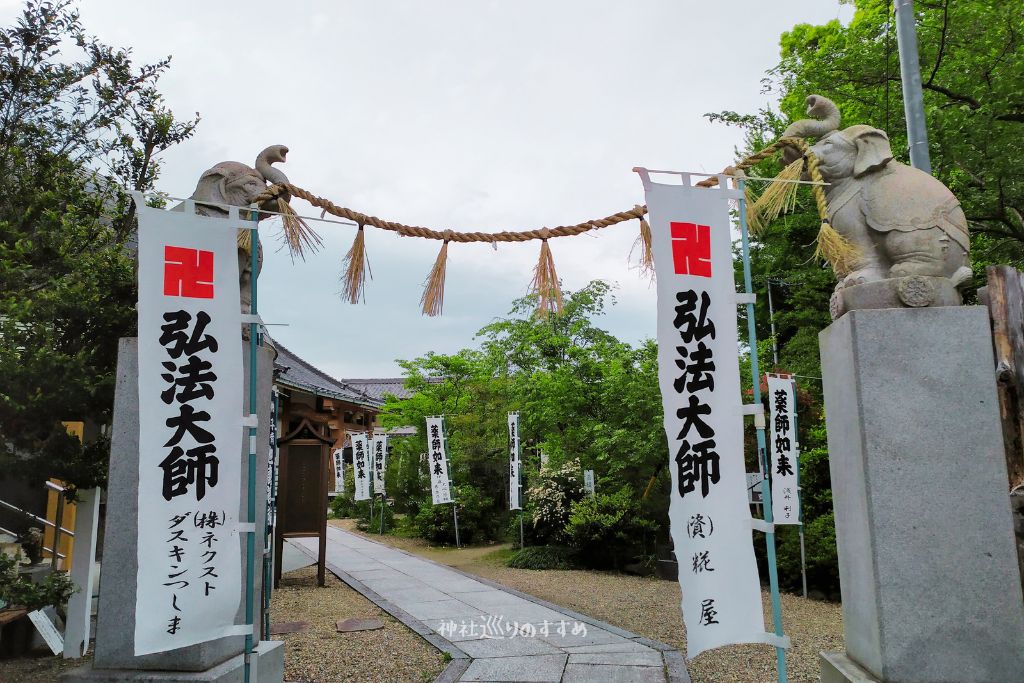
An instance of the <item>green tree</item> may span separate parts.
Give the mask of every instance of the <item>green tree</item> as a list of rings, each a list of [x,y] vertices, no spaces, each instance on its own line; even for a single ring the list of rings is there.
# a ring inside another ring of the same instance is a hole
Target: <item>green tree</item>
[[[149,192],[159,173],[159,154],[191,135],[198,120],[178,122],[163,104],[155,85],[170,59],[136,67],[128,50],[112,47],[87,34],[70,2],[28,1],[15,25],[0,29],[0,349],[0,468],[7,474],[35,480],[56,476],[82,488],[100,484],[106,476],[107,442],[100,438],[83,446],[64,433],[60,420],[84,421],[94,426],[110,424],[118,337],[133,335],[135,288],[131,245],[134,211],[125,188]]]

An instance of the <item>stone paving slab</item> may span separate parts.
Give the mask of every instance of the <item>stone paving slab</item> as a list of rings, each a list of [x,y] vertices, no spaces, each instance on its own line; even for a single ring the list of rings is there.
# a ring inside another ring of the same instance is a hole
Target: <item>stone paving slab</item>
[[[565,683],[593,683],[599,681],[603,683],[660,683],[666,680],[664,671],[661,667],[576,664],[568,664],[565,669],[561,681]]]
[[[465,681],[509,681],[537,683],[557,683],[562,680],[562,676],[566,663],[566,655],[545,655],[500,657],[474,660],[460,680]],[[602,677],[588,680],[604,680]]]
[[[681,655],[672,648],[552,603],[333,527],[328,525],[327,564],[330,571],[440,649],[452,655],[453,660],[437,681],[557,683],[563,681],[690,683]],[[289,541],[305,554],[316,554],[316,539],[296,539]]]

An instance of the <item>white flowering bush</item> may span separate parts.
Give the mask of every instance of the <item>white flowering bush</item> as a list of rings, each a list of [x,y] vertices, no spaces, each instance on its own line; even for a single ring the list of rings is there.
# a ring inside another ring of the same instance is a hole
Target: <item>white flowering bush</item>
[[[527,494],[527,542],[532,544],[553,545],[565,545],[567,538],[565,530],[572,512],[573,504],[583,499],[584,495],[580,460],[574,459],[563,464],[559,467],[546,469],[541,472],[534,485],[529,488]]]

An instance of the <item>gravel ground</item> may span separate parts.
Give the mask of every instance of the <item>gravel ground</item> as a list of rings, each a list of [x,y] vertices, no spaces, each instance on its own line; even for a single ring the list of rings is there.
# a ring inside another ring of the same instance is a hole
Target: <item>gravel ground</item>
[[[279,589],[273,593],[271,609],[272,622],[308,621],[310,626],[304,631],[272,637],[285,641],[285,680],[318,683],[358,682],[363,683],[411,683],[419,681],[432,681],[446,666],[440,652],[409,629],[328,572],[326,586],[319,589],[316,584],[316,567],[312,566],[284,574]],[[336,622],[349,617],[378,618],[384,621],[385,627],[379,630],[337,634],[335,627]]]
[[[459,550],[452,548],[432,548],[419,539],[363,534],[368,537],[489,579],[676,647],[685,653],[685,634],[680,609],[681,593],[677,582],[605,572],[570,570],[531,571],[508,568],[501,560],[505,546],[476,547]],[[785,630],[794,644],[786,656],[790,680],[810,683],[819,681],[818,651],[843,649],[842,609],[839,604],[808,600],[798,596],[782,594],[782,608]],[[760,683],[775,680],[775,650],[767,645],[738,645],[703,653],[687,664],[694,683],[724,682],[735,683]],[[349,520],[330,520],[332,524],[359,534]],[[769,594],[765,592],[763,596],[769,629],[771,612]]]
[[[33,656],[21,657],[14,659],[0,660],[0,683],[52,683],[58,680],[59,675],[64,671],[81,666],[91,660],[91,655],[85,658],[77,660],[67,660],[52,655],[49,650],[45,649]]]

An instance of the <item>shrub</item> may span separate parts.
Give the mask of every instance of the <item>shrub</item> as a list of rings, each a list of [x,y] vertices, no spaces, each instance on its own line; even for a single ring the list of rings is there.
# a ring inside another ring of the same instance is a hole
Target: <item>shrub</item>
[[[359,530],[374,533],[378,533],[381,529],[381,513],[384,519],[383,529],[385,533],[395,528],[394,511],[391,505],[387,504],[381,505],[379,498],[370,501],[360,501],[356,503],[357,512],[356,517],[356,525]]]
[[[567,545],[566,529],[572,510],[572,505],[584,498],[580,460],[576,459],[568,462],[555,469],[546,469],[540,473],[536,484],[530,487],[527,493],[526,515],[524,532],[527,544],[538,545]]]
[[[459,540],[463,545],[497,539],[502,528],[502,519],[493,514],[492,501],[486,498],[480,490],[468,484],[453,487],[453,494],[457,507],[459,527]],[[419,536],[433,543],[452,544],[456,542],[454,521],[451,505],[433,505],[428,497],[421,505],[414,522]]]
[[[658,525],[642,516],[638,499],[631,487],[627,486],[612,494],[598,494],[584,499],[573,504],[565,532],[569,545],[578,550],[580,559],[585,566],[599,568],[613,567],[619,568],[641,556],[649,555],[648,546],[653,544]]]
[[[9,605],[19,605],[30,611],[34,611],[49,606],[59,607],[65,603],[71,595],[78,590],[72,581],[63,572],[51,572],[38,584],[17,573],[17,560],[0,552],[0,600]]]
[[[571,548],[555,546],[532,546],[521,549],[513,554],[507,563],[509,567],[523,569],[539,570],[558,569],[572,569],[576,567],[577,552]]]
[[[358,515],[357,503],[350,494],[345,493],[337,495],[331,499],[330,506],[330,516],[337,519],[354,517]]]

